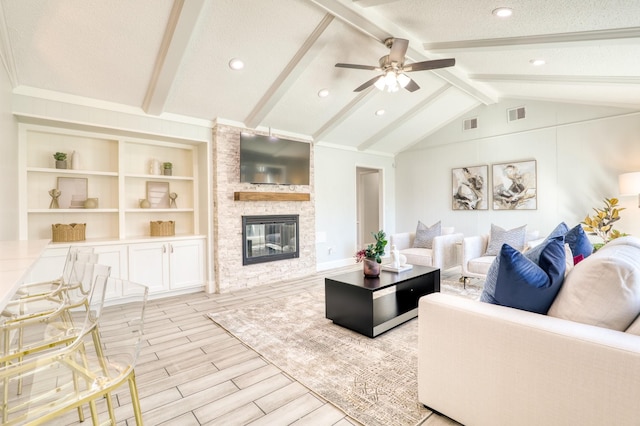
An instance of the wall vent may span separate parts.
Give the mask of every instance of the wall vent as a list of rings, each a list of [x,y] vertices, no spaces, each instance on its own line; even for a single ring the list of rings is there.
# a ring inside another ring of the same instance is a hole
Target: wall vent
[[[477,129],[478,127],[478,121],[477,116],[473,118],[465,119],[463,122],[463,131],[471,130],[473,129]]]
[[[520,107],[514,108],[507,110],[508,116],[508,122],[510,122],[520,120],[525,118],[526,117],[526,113],[525,108],[524,106]]]

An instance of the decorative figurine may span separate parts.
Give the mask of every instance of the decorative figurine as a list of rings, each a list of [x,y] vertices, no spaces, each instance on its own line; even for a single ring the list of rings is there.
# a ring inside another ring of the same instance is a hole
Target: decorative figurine
[[[59,209],[59,205],[58,200],[61,194],[60,190],[54,188],[48,191],[49,194],[52,198],[49,208],[52,209]]]
[[[170,201],[170,208],[177,208],[176,200],[178,196],[175,192],[171,192],[169,195]]]

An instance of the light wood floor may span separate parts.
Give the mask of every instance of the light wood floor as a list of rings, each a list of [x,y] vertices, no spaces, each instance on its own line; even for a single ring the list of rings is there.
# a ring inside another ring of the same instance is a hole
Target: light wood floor
[[[324,425],[351,426],[359,423],[276,367],[206,317],[206,313],[224,310],[308,291],[311,286],[322,285],[324,276],[343,271],[323,272],[308,279],[286,282],[230,293],[215,295],[200,293],[150,300],[147,306],[145,325],[146,344],[142,349],[136,371],[138,385],[145,425]],[[128,389],[124,386],[118,393],[116,415],[120,425],[134,425]],[[433,414],[422,424],[426,426],[457,425],[451,419]],[[74,412],[64,418],[64,424],[75,425],[80,424]]]

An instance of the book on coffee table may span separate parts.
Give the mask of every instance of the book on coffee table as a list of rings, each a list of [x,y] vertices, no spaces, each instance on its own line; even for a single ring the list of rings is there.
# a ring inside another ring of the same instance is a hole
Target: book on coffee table
[[[399,273],[400,272],[404,272],[412,269],[414,265],[407,264],[399,266],[401,267],[395,268],[388,264],[387,265],[383,265],[381,266],[382,270]]]

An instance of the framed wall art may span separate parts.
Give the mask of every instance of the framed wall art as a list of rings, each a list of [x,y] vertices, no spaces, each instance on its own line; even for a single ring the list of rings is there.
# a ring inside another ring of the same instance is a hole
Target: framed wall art
[[[169,208],[170,204],[169,192],[169,182],[165,182],[147,181],[146,185],[147,187],[147,199],[150,204],[150,208]]]
[[[535,160],[512,162],[492,165],[492,190],[493,196],[492,201],[494,210],[533,210],[537,209],[537,173]]]
[[[58,177],[57,182],[57,188],[60,192],[58,199],[59,208],[68,209],[84,208],[84,203],[87,199],[88,189],[88,178],[83,178]]]
[[[452,169],[452,210],[488,210],[488,165],[482,165],[476,166],[457,168]]]

